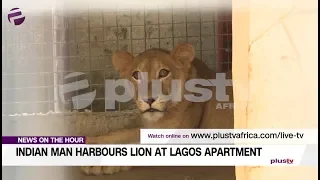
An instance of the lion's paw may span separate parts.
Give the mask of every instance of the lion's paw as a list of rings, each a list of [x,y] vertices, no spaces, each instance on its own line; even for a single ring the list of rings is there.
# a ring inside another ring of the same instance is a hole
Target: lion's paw
[[[125,166],[82,166],[81,168],[82,172],[83,172],[87,175],[96,175],[109,174],[113,174],[118,172],[127,171],[131,169],[133,167]]]

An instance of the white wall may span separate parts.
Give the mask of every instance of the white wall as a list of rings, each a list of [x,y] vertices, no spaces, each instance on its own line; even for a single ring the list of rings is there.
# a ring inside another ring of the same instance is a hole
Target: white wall
[[[318,14],[317,5],[317,1],[312,0],[302,1],[287,1],[233,0],[233,76],[234,82],[243,87],[244,92],[240,92],[239,88],[235,87],[235,128],[317,128],[318,124],[317,107],[318,99],[317,90],[318,85],[317,80],[318,72],[317,41],[318,37],[317,18]],[[290,168],[268,167],[236,167],[236,174],[238,180],[254,180],[287,179],[295,180],[306,179],[310,180],[317,179],[317,168],[313,167],[294,167]]]

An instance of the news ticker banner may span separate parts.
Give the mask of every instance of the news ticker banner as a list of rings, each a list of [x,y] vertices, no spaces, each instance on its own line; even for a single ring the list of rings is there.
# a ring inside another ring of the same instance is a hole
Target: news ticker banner
[[[72,136],[40,136],[6,137],[2,136],[2,165],[5,166],[280,166],[317,166],[318,154],[318,144],[300,145],[227,145],[166,145],[145,144],[137,145],[85,145],[85,137]]]
[[[143,144],[270,144],[274,145],[277,144],[281,145],[286,144],[318,144],[318,129],[250,129],[185,129],[141,129],[140,138],[140,143]]]
[[[37,145],[33,144],[2,144],[2,166],[317,166],[317,157],[318,149],[317,145],[104,145],[64,144],[41,144]]]
[[[303,145],[308,144],[318,144],[318,129],[256,129],[252,130],[246,129],[141,129],[140,138],[140,144],[259,144],[257,145],[266,144],[270,144],[274,145],[277,144],[281,145],[288,144],[299,144]],[[85,144],[85,137],[78,137],[50,136],[35,137],[37,136],[23,136],[19,137],[9,136],[2,136],[2,144]]]

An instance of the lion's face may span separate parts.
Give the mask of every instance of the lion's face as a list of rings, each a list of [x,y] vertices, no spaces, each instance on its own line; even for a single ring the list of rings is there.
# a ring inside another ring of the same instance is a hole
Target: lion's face
[[[185,82],[185,73],[180,63],[174,60],[172,56],[168,53],[157,50],[150,50],[140,55],[134,59],[134,67],[132,71],[132,76],[128,79],[135,85],[135,98],[137,106],[143,114],[144,117],[148,119],[158,119],[163,116],[164,113],[169,110],[175,105],[179,103],[179,101],[173,99],[173,97],[182,96],[183,93],[182,88]],[[176,86],[173,84],[173,80],[177,80]],[[145,89],[141,90],[144,85]]]
[[[114,55],[113,60],[114,66],[120,71],[120,75],[130,81],[134,86],[134,96],[138,109],[141,111],[142,115],[145,119],[155,121],[159,119],[166,113],[170,111],[174,107],[183,99],[184,87],[188,74],[188,69],[190,68],[190,64],[194,57],[194,50],[188,43],[177,47],[171,53],[158,49],[154,49],[146,51],[135,58],[127,52],[118,52]]]

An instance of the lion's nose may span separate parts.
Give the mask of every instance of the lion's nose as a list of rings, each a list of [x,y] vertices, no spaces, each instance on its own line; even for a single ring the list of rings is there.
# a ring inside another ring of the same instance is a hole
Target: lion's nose
[[[145,100],[143,100],[151,106],[157,99],[158,98],[156,98],[149,98]]]

